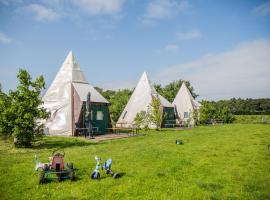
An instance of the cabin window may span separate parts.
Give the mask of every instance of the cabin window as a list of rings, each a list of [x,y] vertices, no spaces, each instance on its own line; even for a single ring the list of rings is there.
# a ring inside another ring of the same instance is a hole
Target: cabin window
[[[103,120],[103,115],[104,115],[102,111],[97,111],[97,115],[96,119],[99,120]]]
[[[122,119],[124,119],[127,113],[127,111],[125,111],[125,112]]]
[[[184,112],[184,118],[188,118],[189,117],[189,113],[188,112]]]

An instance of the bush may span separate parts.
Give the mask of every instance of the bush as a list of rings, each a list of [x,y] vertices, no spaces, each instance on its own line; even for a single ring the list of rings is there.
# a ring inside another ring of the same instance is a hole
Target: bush
[[[31,81],[31,77],[26,70],[20,69],[17,77],[19,80],[19,85],[15,91],[10,91],[8,95],[3,95],[3,92],[1,90],[0,108],[2,112],[0,116],[1,120],[0,127],[1,135],[9,136],[13,136],[14,138],[15,145],[18,146],[26,147],[30,146],[35,137],[43,126],[37,121],[41,119],[45,119],[50,115],[44,109],[40,107],[42,103],[40,96],[41,90],[45,88],[45,84],[43,76],[39,76],[35,81]]]
[[[202,124],[206,124],[208,121],[212,119],[221,120],[225,123],[232,123],[235,119],[230,110],[227,106],[225,106],[223,107],[218,104],[214,102],[202,101],[200,111],[200,121]]]
[[[140,111],[142,112],[137,113],[135,119],[134,118],[134,123],[137,128],[142,128],[142,127],[146,128],[148,125],[148,120],[147,113],[144,111]]]

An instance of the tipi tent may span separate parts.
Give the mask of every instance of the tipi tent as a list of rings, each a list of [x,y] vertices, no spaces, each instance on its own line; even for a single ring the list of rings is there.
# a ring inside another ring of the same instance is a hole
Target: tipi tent
[[[163,125],[168,122],[165,121],[173,121],[174,119],[174,106],[169,102],[162,96],[156,92],[155,88],[151,85],[151,83],[148,78],[146,72],[144,72],[141,77],[127,104],[119,118],[117,122],[117,126],[126,127],[130,127],[134,124],[134,120],[138,112],[144,111],[147,112],[148,106],[152,101],[153,97],[158,97],[160,101],[161,105],[163,109],[162,111],[163,113]],[[156,128],[152,125],[150,125],[151,128]]]
[[[184,122],[188,122],[189,120],[190,125],[194,125],[194,120],[192,116],[192,112],[193,114],[194,110],[198,110],[200,108],[201,104],[195,100],[194,99],[189,90],[184,82],[183,82],[181,87],[178,92],[172,104],[175,106],[176,115],[179,121]]]
[[[57,135],[63,135],[70,136],[74,135],[75,131],[75,123],[79,124],[82,129],[84,126],[84,122],[83,122],[85,106],[88,92],[90,92],[91,96],[91,122],[93,127],[96,127],[97,132],[102,133],[106,133],[109,123],[109,111],[108,107],[109,103],[95,88],[88,83],[81,69],[72,52],[70,52],[61,67],[51,85],[43,97],[43,107],[50,111],[51,115],[49,119],[45,122],[45,129],[48,134]]]

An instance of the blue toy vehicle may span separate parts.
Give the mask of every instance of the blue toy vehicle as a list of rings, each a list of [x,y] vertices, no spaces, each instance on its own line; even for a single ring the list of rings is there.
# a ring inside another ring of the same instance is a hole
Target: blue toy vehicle
[[[106,161],[102,166],[101,168],[100,164],[101,158],[100,159],[97,155],[95,158],[95,159],[97,163],[94,171],[91,173],[90,178],[93,179],[98,179],[99,181],[100,177],[100,168],[105,171],[106,174],[109,174],[114,178],[116,179],[121,177],[120,176],[119,174],[114,172],[111,170],[112,160],[111,158]]]
[[[100,177],[100,171],[99,173],[100,165],[101,158],[97,156],[95,156],[95,159],[97,163],[96,164],[95,170],[91,173],[90,178],[93,179],[98,179],[99,181]]]
[[[120,176],[119,174],[112,171],[111,168],[112,163],[112,159],[111,158],[107,160],[102,167],[102,169],[104,169],[106,173],[107,174],[109,174],[114,178],[116,179],[121,177]]]

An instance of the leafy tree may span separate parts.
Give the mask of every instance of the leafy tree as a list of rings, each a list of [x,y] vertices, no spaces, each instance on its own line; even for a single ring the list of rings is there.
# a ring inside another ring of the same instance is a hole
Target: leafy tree
[[[180,79],[181,80],[174,81],[168,84],[163,87],[159,84],[155,84],[154,86],[158,93],[159,93],[163,96],[168,100],[171,102],[173,101],[179,90],[184,81],[187,87],[191,93],[191,95],[195,98],[199,96],[199,95],[194,92],[194,88],[191,85],[189,81],[187,81]]]
[[[200,113],[200,121],[202,124],[206,124],[207,120],[209,119],[213,119],[214,117],[215,109],[213,105],[207,101],[203,101],[201,102]]]
[[[40,97],[41,90],[45,88],[45,84],[43,76],[36,77],[36,80],[32,81],[32,78],[26,70],[20,69],[17,77],[19,80],[19,85],[15,91],[10,91],[8,96],[10,103],[5,109],[3,116],[5,122],[1,124],[2,126],[1,130],[7,131],[6,135],[10,135],[14,136],[14,141],[16,146],[21,146],[25,147],[30,146],[42,125],[37,121],[41,119],[45,119],[50,115],[45,110],[45,109],[40,107],[42,101]],[[10,120],[7,124],[5,121],[9,119]]]
[[[10,112],[9,108],[11,104],[11,98],[6,94],[2,91],[2,88],[0,84],[0,132],[1,136],[5,138],[9,137],[12,133],[13,126],[12,122],[15,117],[14,118],[14,113]]]
[[[194,122],[195,125],[199,125],[199,119],[200,115],[199,117],[199,111],[198,110],[194,110],[192,114],[192,115]]]
[[[149,122],[147,113],[144,111],[140,111],[142,112],[137,113],[135,118],[134,121],[135,124],[137,128],[139,128],[144,127],[144,128],[148,127],[148,124]]]
[[[201,104],[202,105],[200,108],[200,121],[202,124],[206,124],[208,120],[213,119],[223,120],[226,123],[230,123],[234,121],[234,117],[233,117],[232,113],[227,106],[224,106],[217,103],[216,102],[202,101]]]
[[[156,130],[159,130],[161,127],[162,120],[161,103],[159,99],[160,98],[154,97],[153,98],[151,103],[148,107],[147,113],[149,121],[149,122],[154,124],[156,126]]]

